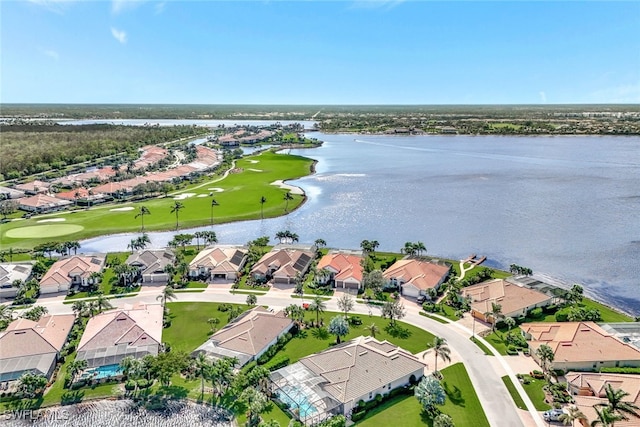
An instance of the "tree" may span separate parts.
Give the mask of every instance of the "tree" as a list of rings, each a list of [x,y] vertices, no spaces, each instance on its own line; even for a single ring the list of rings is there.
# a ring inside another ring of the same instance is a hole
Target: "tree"
[[[35,374],[31,372],[26,372],[18,379],[17,392],[24,394],[27,398],[32,398],[43,392],[48,382],[47,378],[43,375],[39,374]]]
[[[201,380],[201,400],[204,395],[204,386],[205,380],[208,376],[210,369],[211,364],[207,358],[205,352],[199,352],[195,360],[195,366],[197,375]]]
[[[67,370],[72,378],[72,382],[73,382],[73,378],[80,372],[87,368],[87,360],[80,360],[76,359],[68,365]]]
[[[137,219],[139,216],[141,219],[141,232],[144,232],[144,216],[146,215],[150,215],[150,211],[149,210],[146,206],[142,205],[141,205],[138,210],[137,214],[136,214],[134,219]]]
[[[401,250],[401,253],[403,253],[411,256],[416,254],[417,252],[417,250],[413,242],[405,242],[404,246]]]
[[[621,420],[628,420],[630,415],[640,419],[640,412],[639,414],[640,407],[632,402],[622,400],[631,394],[621,389],[614,389],[610,383],[607,383],[605,387],[605,395],[607,402],[594,405],[597,407],[604,407],[604,409],[608,409],[610,413],[619,416]],[[617,420],[613,420],[611,424],[613,426]]]
[[[304,319],[304,312],[301,306],[296,304],[291,304],[285,308],[285,312],[288,317],[290,318],[299,326]]]
[[[246,304],[251,307],[255,306],[257,303],[257,298],[255,294],[248,294],[246,298]]]
[[[13,320],[13,315],[14,309],[7,305],[0,305],[0,321],[4,321],[9,322]]]
[[[81,246],[79,242],[77,241],[68,241],[64,243],[68,251],[72,250],[74,251],[74,255],[77,255],[77,250],[81,248]]]
[[[416,249],[418,255],[422,255],[423,252],[427,252],[427,250],[423,242],[422,242],[419,241],[414,244],[414,248]]]
[[[381,270],[373,270],[365,275],[363,279],[363,285],[365,289],[371,289],[374,294],[378,294],[382,291],[385,281],[386,281]]]
[[[485,318],[491,318],[492,327],[492,331],[495,331],[495,327],[498,320],[499,319],[504,317],[502,313],[502,308],[501,304],[498,304],[492,301],[491,306],[491,310],[485,313],[484,314]]]
[[[88,313],[88,307],[86,301],[77,301],[72,304],[72,309],[75,314],[76,314],[76,317],[84,317],[89,314]]]
[[[341,337],[346,336],[349,332],[349,326],[347,322],[344,317],[340,316],[336,316],[331,319],[329,324],[328,329],[330,333],[336,336],[336,343],[340,344]]]
[[[98,297],[93,301],[95,304],[99,312],[109,309],[113,308],[113,306],[109,301],[104,295],[98,295]]]
[[[293,197],[290,192],[286,192],[284,196],[285,204],[285,212],[289,211],[288,210],[288,204],[290,200],[293,200]]]
[[[598,407],[594,407],[597,416],[596,420],[592,421],[590,425],[591,427],[595,427],[601,425],[604,427],[613,427],[616,421],[622,421],[623,417],[611,411],[611,409],[607,407],[600,409]]]
[[[338,306],[340,310],[341,311],[345,313],[345,320],[348,316],[348,313],[353,309],[354,303],[353,298],[348,294],[343,294],[338,300]]]
[[[327,242],[323,239],[319,238],[320,239],[316,239],[314,243],[317,248],[322,248],[326,247]]]
[[[207,321],[211,328],[211,332],[214,333],[216,332],[217,326],[220,322],[220,319],[216,318],[209,318]]]
[[[177,201],[174,201],[174,203],[171,208],[170,213],[175,213],[176,219],[176,231],[179,227],[179,213],[183,208],[184,210],[184,206],[181,202]]]
[[[219,204],[216,200],[212,198],[210,208],[210,225],[213,226],[213,210],[215,206],[219,206]]]
[[[218,240],[215,232],[213,231],[202,231],[201,233],[204,240],[204,244],[207,245],[207,246],[217,242]]]
[[[437,364],[439,356],[443,361],[447,362],[451,361],[450,352],[446,339],[436,336],[433,340],[432,346],[431,346],[434,351],[435,363],[434,371],[438,373],[438,366]]]
[[[545,344],[543,344],[534,352],[539,359],[542,364],[542,368],[545,373],[547,373],[549,368],[549,364],[553,362],[554,358],[554,353],[551,347]]]
[[[201,240],[204,236],[203,231],[198,231],[193,234],[193,235],[196,240],[197,249],[195,250],[199,251],[200,249],[200,238]]]
[[[183,253],[185,252],[186,248],[187,245],[191,244],[191,243],[195,236],[194,234],[182,233],[184,234],[178,234],[174,235],[173,241],[175,244],[175,246],[181,246],[182,248]]]
[[[505,325],[507,326],[509,331],[516,325],[516,320],[511,317],[506,317],[504,320]]]
[[[310,311],[315,311],[316,315],[316,326],[319,327],[319,315],[325,311],[326,309],[326,305],[323,299],[319,296],[315,296],[312,301],[309,307]]]
[[[169,352],[163,352],[154,357],[150,365],[150,372],[155,378],[159,379],[162,385],[166,386],[170,386],[171,377],[176,373],[184,371],[189,365],[189,361],[190,359],[188,354],[182,351],[173,351]]]
[[[420,403],[424,411],[432,417],[438,412],[437,405],[444,405],[446,398],[446,394],[440,382],[432,376],[425,376],[416,387],[413,393]]]
[[[156,297],[156,299],[161,301],[163,307],[167,305],[166,304],[167,300],[171,301],[176,299],[177,297],[176,293],[173,287],[166,285],[162,293]]]
[[[439,414],[434,418],[433,423],[433,427],[455,427],[453,420],[449,415],[445,414]]]
[[[559,420],[565,425],[574,425],[574,420],[586,420],[586,417],[583,412],[579,410],[576,406],[569,406],[565,408],[566,412],[560,415]]]
[[[368,330],[371,336],[374,338],[376,337],[376,334],[380,332],[380,328],[377,326],[375,322],[374,322],[369,325],[364,327],[364,329]]]
[[[398,300],[392,300],[394,301],[389,301],[384,304],[382,308],[382,313],[383,317],[390,318],[390,326],[395,326],[396,319],[402,319],[406,315],[406,311],[403,304]]]
[[[6,221],[7,217],[12,214],[16,212],[18,208],[18,203],[12,200],[2,200],[4,201],[0,201],[0,215],[2,215],[3,219],[3,221]]]
[[[571,288],[566,297],[568,303],[570,304],[574,304],[579,303],[582,301],[584,292],[583,287],[579,285],[575,284]]]
[[[267,201],[266,197],[265,196],[261,196],[260,202],[261,206],[261,219],[264,219],[263,213],[263,209],[264,205]]]
[[[247,418],[248,426],[257,426],[259,422],[259,415],[266,407],[268,403],[268,400],[265,394],[257,390],[253,387],[248,387],[243,391],[239,397],[239,400],[246,403],[248,411],[247,412]]]

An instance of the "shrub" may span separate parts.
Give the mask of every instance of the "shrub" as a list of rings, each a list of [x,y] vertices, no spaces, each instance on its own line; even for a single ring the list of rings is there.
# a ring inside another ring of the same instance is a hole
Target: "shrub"
[[[128,380],[125,384],[125,390],[130,391],[134,390],[135,388],[135,382],[132,380]]]
[[[530,317],[536,319],[542,317],[543,315],[543,309],[538,307],[531,310],[530,309],[529,316]]]
[[[518,350],[515,346],[511,345],[510,344],[507,348],[506,353],[509,355],[516,355],[518,354]]]
[[[555,314],[555,318],[557,322],[564,322],[568,321],[568,312],[564,309],[559,311]]]
[[[140,389],[144,389],[150,387],[153,383],[153,381],[150,381],[145,379],[141,379],[137,381],[138,386]]]
[[[356,422],[363,419],[365,417],[366,413],[366,411],[362,410],[363,411],[354,412],[352,413],[351,418],[352,421]]]
[[[600,369],[600,372],[605,373],[610,373],[631,374],[640,374],[640,367],[605,367]]]
[[[267,364],[264,366],[271,371],[276,370],[283,367],[288,365],[290,363],[290,359],[289,357],[285,355],[281,355],[281,356],[272,360]]]
[[[538,370],[533,370],[530,375],[534,378],[537,379],[543,379],[544,377],[544,373]]]

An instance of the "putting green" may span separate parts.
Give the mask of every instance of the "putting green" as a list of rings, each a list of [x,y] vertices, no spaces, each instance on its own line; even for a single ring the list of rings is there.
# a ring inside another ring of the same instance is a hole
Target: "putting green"
[[[42,225],[21,227],[8,230],[5,234],[6,237],[15,238],[46,238],[67,235],[81,231],[85,228],[81,225],[67,224],[51,224],[49,225]]]

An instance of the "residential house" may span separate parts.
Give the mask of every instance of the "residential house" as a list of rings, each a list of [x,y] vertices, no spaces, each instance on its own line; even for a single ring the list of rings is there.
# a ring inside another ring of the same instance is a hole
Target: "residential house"
[[[234,281],[238,278],[240,270],[244,267],[247,259],[247,248],[236,246],[217,245],[203,249],[189,264],[189,275],[193,278],[201,278],[207,280],[215,280]]]
[[[0,186],[0,200],[18,199],[23,197],[25,196],[25,192],[12,188]]]
[[[543,293],[499,279],[495,279],[464,288],[462,291],[462,297],[471,299],[471,314],[475,317],[485,322],[492,322],[491,316],[487,315],[492,311],[492,304],[500,304],[502,316],[515,318],[526,316],[527,312],[538,307],[544,307],[552,303],[553,298]]]
[[[598,370],[603,367],[640,367],[640,350],[633,346],[619,340],[593,322],[574,322],[548,323],[528,323],[519,325],[526,339],[530,341],[531,354],[538,364],[541,364],[536,352],[539,347],[544,344],[549,346],[555,355],[552,365],[555,369],[570,370]]]
[[[57,198],[74,202],[76,204],[80,203],[84,205],[99,203],[105,200],[105,195],[101,193],[96,193],[93,189],[89,189],[81,187],[68,191],[56,193],[56,198]]]
[[[61,351],[67,339],[75,320],[75,315],[46,315],[40,318],[37,322],[22,318],[17,319],[10,323],[6,330],[0,333],[0,382],[17,380],[23,373],[30,372],[43,375],[50,379],[54,370]]]
[[[421,295],[428,296],[429,289],[437,289],[447,278],[452,267],[443,263],[437,263],[408,258],[397,261],[383,272],[383,276],[388,282],[391,287],[398,287],[402,295],[415,298]]]
[[[18,207],[25,211],[37,213],[44,213],[58,211],[64,209],[64,208],[73,204],[73,202],[44,194],[38,194],[31,196],[18,199]]]
[[[272,280],[274,284],[282,284],[287,285],[294,284],[298,273],[305,275],[315,256],[315,250],[308,248],[302,249],[277,245],[273,250],[266,254],[255,264],[251,270],[252,277],[257,281],[264,282]]]
[[[333,287],[345,289],[361,289],[363,286],[363,270],[361,265],[362,257],[354,254],[341,252],[330,252],[320,259],[316,268],[319,272],[319,281],[322,283],[330,283]]]
[[[239,362],[239,366],[243,366],[249,362],[257,359],[282,336],[291,330],[294,324],[282,311],[274,312],[259,306],[245,312],[240,316],[215,333],[192,353],[193,357],[200,353],[205,353],[209,358],[219,359],[225,357],[236,357]]]
[[[126,264],[134,267],[138,270],[136,280],[140,281],[144,284],[167,284],[170,278],[168,273],[165,272],[165,268],[169,265],[173,265],[175,261],[175,254],[169,249],[163,249],[161,250],[144,250],[138,251],[130,255],[126,260]]]
[[[0,298],[13,298],[17,296],[18,288],[13,286],[13,283],[17,281],[26,282],[30,279],[32,270],[35,262],[18,262],[0,263]]]
[[[594,405],[607,405],[606,390],[609,385],[615,390],[622,390],[630,394],[622,401],[640,406],[640,376],[636,375],[621,374],[588,373],[584,372],[571,372],[566,374],[567,389],[572,396],[575,406],[591,421],[596,420],[597,416]],[[639,418],[629,417],[629,419],[614,422],[617,427],[635,427],[640,426]],[[585,422],[584,426],[590,425]]]
[[[61,292],[66,292],[73,286],[79,286],[81,287],[93,284],[93,280],[97,280],[92,277],[92,273],[101,273],[105,266],[106,257],[103,255],[78,255],[61,259],[54,263],[40,281],[40,293],[45,294]]]
[[[94,368],[118,365],[126,357],[141,358],[147,355],[158,355],[162,341],[163,315],[163,307],[159,304],[139,304],[119,309],[104,312],[93,317],[88,321],[78,347],[76,360],[87,360],[87,368]]]
[[[51,184],[47,182],[36,180],[21,184],[15,185],[15,189],[22,191],[27,194],[31,195],[48,193],[51,186]]]
[[[271,391],[283,402],[287,404],[296,417],[306,425],[313,425],[335,414],[343,414],[348,417],[353,409],[358,406],[359,401],[370,401],[395,389],[419,381],[424,375],[425,365],[423,361],[409,352],[386,341],[379,341],[372,337],[361,336],[352,340],[332,347],[319,353],[302,358],[296,363],[275,371],[271,375]]]

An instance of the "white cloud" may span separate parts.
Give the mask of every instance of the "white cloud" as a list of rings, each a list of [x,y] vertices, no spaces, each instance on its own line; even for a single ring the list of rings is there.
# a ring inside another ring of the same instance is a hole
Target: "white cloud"
[[[111,6],[111,10],[113,14],[117,14],[124,11],[136,8],[139,5],[147,0],[112,0]]]
[[[399,5],[406,0],[354,0],[351,4],[351,8],[372,9],[379,9],[383,8],[388,10],[393,8]]]
[[[540,91],[539,93],[540,99],[542,103],[546,103],[547,101],[546,93],[544,91]]]
[[[62,14],[67,4],[74,2],[76,0],[28,0],[28,2],[36,5],[41,6],[55,13]]]
[[[161,1],[155,5],[155,12],[156,14],[160,14],[164,11],[166,3],[166,1]]]
[[[114,38],[120,42],[120,43],[125,44],[127,41],[127,35],[125,31],[116,29],[117,28],[111,27],[111,32]]]
[[[594,91],[589,95],[588,102],[597,103],[640,103],[640,83],[635,84],[625,84],[606,88]]]
[[[57,51],[51,50],[44,50],[43,53],[47,56],[57,61],[59,59],[59,55]]]

